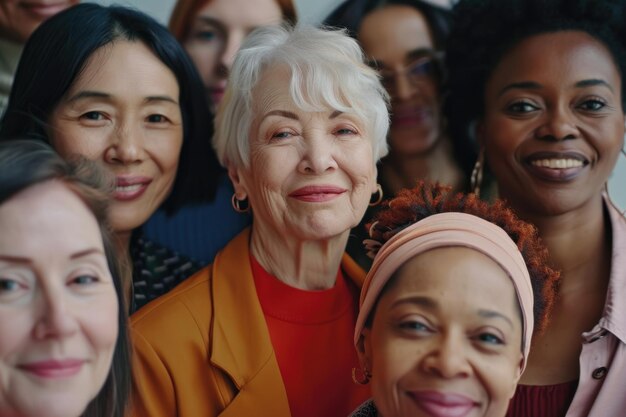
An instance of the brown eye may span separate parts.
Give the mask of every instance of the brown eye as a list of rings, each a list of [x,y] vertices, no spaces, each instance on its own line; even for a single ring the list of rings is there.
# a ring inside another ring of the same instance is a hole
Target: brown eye
[[[529,113],[535,111],[539,109],[538,107],[528,102],[524,101],[521,101],[513,103],[507,107],[507,110],[512,113]]]
[[[83,118],[89,120],[98,121],[104,119],[104,115],[100,112],[96,111],[91,111],[82,115],[81,118]]]
[[[583,103],[578,107],[584,110],[591,111],[598,111],[603,109],[607,105],[604,102],[596,99],[591,99],[583,102]]]
[[[157,114],[152,115],[148,116],[147,121],[151,123],[163,123],[167,121],[167,119],[165,116]]]

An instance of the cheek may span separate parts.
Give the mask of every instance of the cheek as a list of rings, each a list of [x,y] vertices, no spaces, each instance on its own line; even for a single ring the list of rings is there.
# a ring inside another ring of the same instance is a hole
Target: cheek
[[[509,401],[513,394],[516,386],[515,382],[518,374],[519,364],[519,352],[515,355],[503,357],[499,360],[490,357],[482,359],[480,367],[479,378],[485,392],[489,399],[490,408],[498,411],[492,415],[503,415],[508,406]],[[500,410],[504,410],[499,414]]]
[[[190,42],[185,45],[185,48],[203,78],[206,79],[213,73],[218,62],[219,49],[217,46],[213,47],[208,45],[200,45]]]
[[[174,135],[170,134],[164,136],[161,141],[154,140],[147,150],[152,156],[156,164],[160,167],[161,171],[173,180],[177,171],[179,163],[182,144],[182,133]]]
[[[397,383],[411,368],[417,355],[415,346],[411,346],[411,344],[394,337],[389,329],[373,329],[370,345],[371,353],[371,371],[375,378],[376,382],[379,387],[389,387]]]
[[[81,319],[81,327],[93,351],[97,356],[99,361],[105,362],[109,363],[119,333],[118,322],[118,308],[117,296],[113,293],[101,296],[99,300],[95,300],[89,303],[89,308],[85,308],[78,312]]]
[[[108,140],[108,134],[101,130],[93,130],[83,129],[77,126],[70,124],[60,124],[55,130],[63,134],[56,133],[51,136],[51,146],[58,152],[60,156],[66,159],[73,156],[78,155],[82,156],[90,160],[98,160],[102,158],[106,148],[106,144]]]
[[[12,309],[4,309],[0,307],[0,369],[10,361],[12,356],[25,350],[25,346],[29,340],[29,332],[32,330],[33,324],[28,318],[29,314],[23,314],[19,311]],[[1,374],[0,379],[3,379]]]
[[[372,377],[371,384],[373,397],[380,410],[386,413],[381,415],[393,415],[399,412],[402,408],[403,400],[405,396],[402,391],[405,380],[410,381],[414,380],[415,368],[419,360],[419,350],[408,346],[406,342],[395,340],[388,336],[380,337],[376,340],[373,340],[372,353]]]
[[[348,148],[342,152],[341,161],[340,165],[342,168],[352,180],[353,183],[358,184],[375,185],[376,181],[376,166],[373,159],[372,147],[370,143],[364,143],[353,147]]]
[[[252,150],[250,158],[250,168],[248,178],[255,183],[260,184],[265,188],[280,190],[289,176],[297,171],[298,164],[301,158],[297,150],[291,147]]]

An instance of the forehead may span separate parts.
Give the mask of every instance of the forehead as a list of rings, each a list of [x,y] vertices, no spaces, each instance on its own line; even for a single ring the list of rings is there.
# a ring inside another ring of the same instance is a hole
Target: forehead
[[[417,49],[433,49],[433,42],[430,28],[424,15],[413,7],[405,5],[392,5],[375,10],[365,17],[359,29],[358,38],[366,54],[372,57],[385,62],[405,59],[406,54]]]
[[[98,224],[94,216],[82,200],[63,183],[56,181],[48,181],[27,188],[0,205],[0,237],[0,248],[4,254],[11,254],[16,256],[45,254],[51,251],[58,253],[81,251],[85,246],[102,248],[102,241]]]
[[[215,19],[226,25],[239,25],[245,27],[252,27],[265,25],[279,23],[282,17],[282,12],[278,4],[275,0],[209,0],[202,6],[198,10],[196,17],[210,17]]]
[[[480,309],[495,309],[513,316],[517,308],[517,299],[512,281],[504,270],[493,260],[484,254],[473,249],[462,247],[447,247],[435,249],[422,253],[408,261],[398,270],[393,284],[388,291],[389,301],[403,297],[411,294],[428,297],[434,299],[443,311],[456,311],[462,314],[473,312]]]
[[[526,38],[509,50],[495,67],[488,82],[488,87],[498,88],[510,83],[533,81],[543,84],[557,84],[572,85],[579,81],[589,79],[598,79],[606,81],[614,87],[614,91],[619,92],[621,88],[621,77],[616,63],[607,47],[587,33],[580,31],[561,31],[536,35]]]
[[[125,92],[133,91],[145,88],[165,90],[178,90],[178,82],[173,72],[142,42],[134,42],[123,40],[118,40],[97,49],[88,59],[84,66],[83,70],[74,81],[71,90],[79,90],[85,88],[102,86],[108,88],[117,88]],[[150,91],[151,95],[155,91]]]

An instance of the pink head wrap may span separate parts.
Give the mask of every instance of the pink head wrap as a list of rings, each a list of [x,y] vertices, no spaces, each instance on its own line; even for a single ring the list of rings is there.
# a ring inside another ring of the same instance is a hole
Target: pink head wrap
[[[354,341],[357,344],[366,321],[382,290],[391,277],[405,262],[422,253],[436,248],[461,246],[477,250],[494,260],[509,276],[512,280],[521,309],[523,321],[523,331],[522,335],[524,360],[523,359],[522,371],[525,366],[530,347],[530,342],[534,324],[533,313],[533,292],[529,274],[524,260],[517,246],[504,230],[492,223],[476,216],[457,212],[448,212],[430,216],[397,233],[380,248],[368,273],[361,291],[360,308],[355,330]]]

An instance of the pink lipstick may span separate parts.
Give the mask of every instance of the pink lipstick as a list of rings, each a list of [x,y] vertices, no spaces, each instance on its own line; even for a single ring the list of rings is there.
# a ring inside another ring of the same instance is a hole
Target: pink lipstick
[[[18,367],[23,370],[41,378],[53,379],[60,378],[65,378],[73,376],[80,372],[85,362],[84,360],[74,359],[65,359],[63,360],[50,360],[34,362],[20,365]]]
[[[294,191],[289,194],[289,197],[302,201],[309,202],[325,202],[336,198],[347,191],[346,189],[339,187],[327,185],[320,186],[309,186],[303,187]]]
[[[116,176],[116,186],[112,196],[119,201],[130,201],[139,198],[146,190],[149,185],[152,181],[152,179],[148,177],[138,176]]]
[[[419,408],[433,417],[466,417],[478,404],[470,398],[463,395],[451,393],[447,393],[436,391],[417,391],[408,393]]]
[[[33,0],[35,1],[25,1],[19,4],[20,6],[34,16],[42,20],[46,19],[56,14],[70,6],[70,4],[66,1],[59,1],[53,2],[39,1]]]

